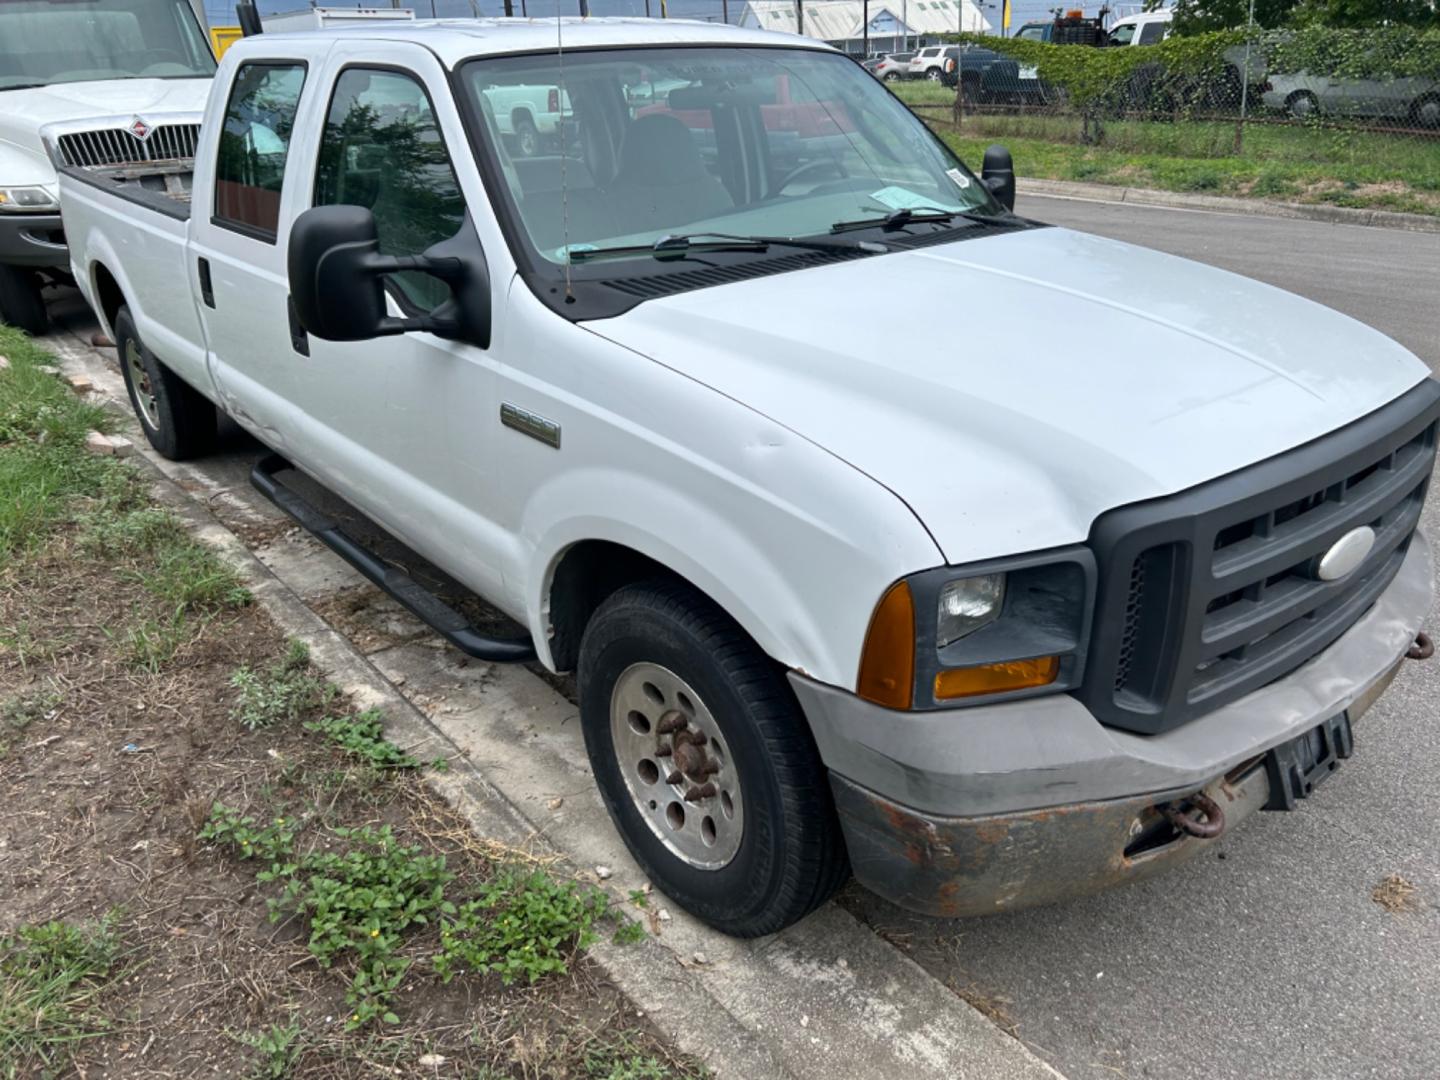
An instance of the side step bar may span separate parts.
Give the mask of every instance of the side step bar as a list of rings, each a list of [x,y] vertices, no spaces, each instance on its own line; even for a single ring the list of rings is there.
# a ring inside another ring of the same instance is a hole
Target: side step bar
[[[472,657],[498,663],[529,662],[537,657],[531,640],[496,639],[483,636],[472,627],[466,618],[403,572],[393,567],[343,531],[340,525],[297,493],[278,482],[274,475],[294,467],[279,454],[271,454],[256,464],[251,471],[251,483],[278,507],[367,578],[458,649]]]

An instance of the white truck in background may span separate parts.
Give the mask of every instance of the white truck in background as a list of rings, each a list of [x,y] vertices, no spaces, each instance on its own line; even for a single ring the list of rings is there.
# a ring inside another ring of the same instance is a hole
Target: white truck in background
[[[858,64],[813,39],[697,23],[566,19],[561,58],[554,21],[497,20],[246,38],[225,53],[202,126],[191,203],[146,183],[144,172],[65,166],[60,176],[75,278],[116,343],[132,403],[151,445],[175,458],[213,446],[218,406],[274,451],[251,474],[258,488],[451,643],[486,662],[533,661],[576,674],[581,728],[603,805],[657,887],[712,924],[746,937],[774,932],[820,905],[849,875],[902,906],[949,916],[1008,911],[1146,878],[1200,854],[1256,810],[1290,810],[1356,750],[1351,734],[1408,656],[1424,657],[1435,581],[1422,516],[1440,429],[1440,388],[1422,361],[1378,332],[1310,301],[1205,265],[1016,216],[1010,155],[992,147],[978,176]],[[519,639],[484,634],[306,499],[290,470],[302,470],[524,627]],[[513,158],[487,93],[554,84],[569,88],[579,134],[557,157]],[[888,311],[914,308],[911,349],[893,349]],[[1304,874],[1311,851],[1262,872]]]
[[[359,25],[371,25],[382,22],[412,22],[416,19],[414,9],[389,7],[313,7],[301,10],[261,16],[261,23],[265,34],[308,31]]]
[[[60,212],[55,165],[143,167],[162,188],[167,166],[176,177],[186,176],[215,65],[205,30],[201,0],[5,0],[0,3],[0,320],[38,335],[49,325],[42,289],[69,280],[69,259]]]

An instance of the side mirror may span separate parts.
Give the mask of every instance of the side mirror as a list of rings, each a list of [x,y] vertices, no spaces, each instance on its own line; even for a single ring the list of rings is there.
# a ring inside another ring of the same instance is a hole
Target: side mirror
[[[1011,154],[1005,147],[998,145],[991,145],[984,154],[981,177],[982,182],[992,195],[1008,210],[1013,211],[1016,197],[1016,183]]]
[[[308,333],[327,341],[356,341],[420,330],[488,347],[490,338],[490,302],[488,272],[469,215],[457,235],[416,256],[387,256],[379,253],[375,219],[370,209],[351,205],[313,207],[298,216],[291,229],[287,259],[289,286],[299,322]],[[383,277],[403,271],[416,271],[432,275],[449,284],[453,296],[431,314],[410,318],[387,316]]]

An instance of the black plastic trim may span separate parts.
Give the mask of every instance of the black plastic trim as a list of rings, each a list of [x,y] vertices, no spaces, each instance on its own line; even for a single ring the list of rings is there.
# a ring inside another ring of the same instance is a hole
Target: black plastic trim
[[[506,640],[487,637],[475,630],[463,616],[400,570],[393,567],[347,534],[340,525],[300,495],[279,482],[275,475],[295,467],[279,454],[271,454],[256,464],[251,471],[251,483],[263,494],[304,528],[455,647],[469,656],[496,663],[530,662],[537,658],[532,640]]]
[[[1435,426],[1440,420],[1440,383],[1429,377],[1391,403],[1330,434],[1249,467],[1167,497],[1123,507],[1098,517],[1089,537],[1101,573],[1088,673],[1076,695],[1102,723],[1146,734],[1162,733],[1233,701],[1295,670],[1349,629],[1393,579],[1418,521],[1435,452]],[[1394,482],[1381,499],[1338,502],[1318,529],[1311,526],[1276,540],[1285,559],[1256,558],[1246,564],[1249,577],[1236,572],[1237,556],[1215,555],[1220,532],[1327,491],[1401,450],[1428,432],[1421,463],[1392,464]],[[1344,532],[1379,519],[1383,522],[1369,560],[1343,580],[1309,585],[1305,596],[1274,602],[1247,627],[1244,619],[1218,619],[1210,606],[1237,594],[1237,586],[1257,589],[1262,599],[1273,587],[1266,576],[1320,554]],[[1146,576],[1144,600],[1132,598],[1132,570],[1142,556],[1158,558],[1157,569]],[[1232,646],[1243,656],[1226,670],[1212,664]],[[1252,643],[1225,644],[1226,635],[1243,633],[1255,629]]]

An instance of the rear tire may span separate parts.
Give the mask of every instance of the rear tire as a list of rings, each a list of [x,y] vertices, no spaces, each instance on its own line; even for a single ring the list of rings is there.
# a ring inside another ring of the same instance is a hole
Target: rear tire
[[[214,448],[218,414],[212,403],[168,368],[146,348],[139,338],[127,307],[121,306],[113,321],[114,339],[131,404],[151,446],[164,457],[177,461],[203,456]]]
[[[1287,113],[1293,118],[1302,121],[1318,119],[1320,112],[1318,100],[1314,94],[1308,91],[1300,91],[1290,95],[1286,100],[1285,104]]]
[[[1410,108],[1410,119],[1416,126],[1431,129],[1440,129],[1440,96],[1428,95],[1415,101]]]
[[[823,904],[848,876],[849,868],[824,766],[783,672],[721,609],[687,584],[661,580],[627,586],[612,594],[593,615],[582,638],[578,669],[582,726],[591,767],[612,819],[633,855],[660,889],[688,911],[726,933],[750,938],[779,931]]]
[[[29,334],[36,336],[44,334],[49,329],[49,319],[42,293],[40,276],[36,271],[26,268],[8,265],[0,265],[0,320]]]
[[[528,158],[538,155],[540,151],[540,137],[534,122],[526,116],[521,116],[515,120],[514,125],[517,147],[520,155]]]
[[[926,73],[926,78],[932,82],[937,82],[941,81],[942,75],[941,69],[938,67],[930,67]]]

